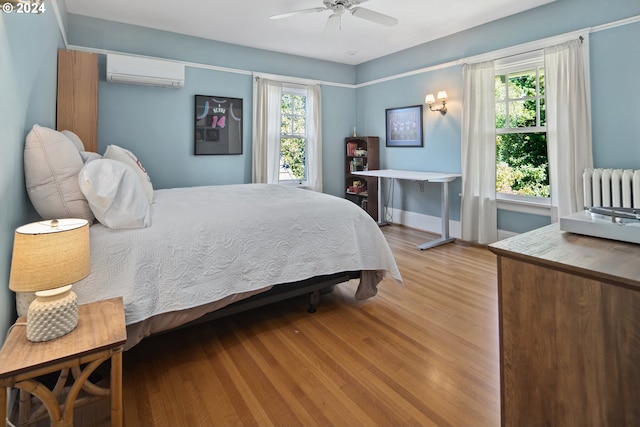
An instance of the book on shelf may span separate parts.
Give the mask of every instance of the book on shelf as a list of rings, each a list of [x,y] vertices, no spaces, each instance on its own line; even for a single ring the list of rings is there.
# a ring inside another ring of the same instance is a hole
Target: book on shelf
[[[365,170],[365,167],[364,162],[362,158],[355,158],[351,160],[350,165],[350,171],[352,172],[357,171],[361,171]]]
[[[366,182],[364,181],[358,180],[354,180],[351,184],[347,189],[347,193],[354,194],[363,195],[367,190]]]

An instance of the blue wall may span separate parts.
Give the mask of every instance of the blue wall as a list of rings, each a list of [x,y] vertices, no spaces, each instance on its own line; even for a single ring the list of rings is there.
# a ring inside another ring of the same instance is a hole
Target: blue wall
[[[0,340],[4,340],[4,333],[15,318],[14,295],[8,288],[11,258],[15,228],[36,219],[37,215],[32,207],[25,190],[23,160],[24,138],[35,122],[45,126],[55,127],[57,74],[57,49],[62,46],[62,40],[53,11],[49,8],[46,12],[40,15],[23,15],[0,13],[0,144],[2,151],[0,158],[0,238],[0,329]]]
[[[130,85],[106,83],[103,75],[100,82],[99,117],[99,151],[103,153],[107,145],[113,144],[129,148],[140,158],[151,178],[155,188],[183,187],[201,185],[242,183],[251,181],[251,110],[252,84],[250,76],[186,67],[185,88],[179,90]],[[194,94],[225,96],[245,99],[243,112],[244,130],[243,155],[215,156],[195,156],[193,134]],[[104,74],[104,56],[100,62]]]
[[[380,149],[381,168],[460,173],[461,151],[461,125],[460,121],[462,76],[460,67],[453,67],[456,72],[446,69],[362,87],[358,89],[356,105],[358,128],[362,134],[381,136]],[[386,148],[386,133],[385,110],[391,108],[423,104],[427,91],[435,93],[439,90],[446,90],[451,102],[447,104],[448,111],[446,115],[429,111],[428,106],[423,107],[424,146],[420,148]],[[393,208],[440,217],[440,184],[426,184],[424,188],[425,195],[416,183],[398,180],[395,184]],[[451,204],[451,219],[459,219],[461,182],[459,179],[450,184]],[[390,190],[385,186],[385,194]]]
[[[640,2],[636,0],[617,0],[609,3],[599,0],[558,0],[550,4],[356,66],[356,80],[360,85],[374,80],[450,62],[487,52],[640,15]],[[449,96],[448,113],[444,116],[428,111],[424,114],[424,149],[387,148],[381,139],[381,168],[460,172],[462,77],[460,64],[359,88],[356,97],[357,125],[363,134],[385,135],[384,112],[386,108],[420,104],[426,94],[446,90]],[[590,44],[594,161],[596,167],[607,167],[640,169],[640,109],[637,100],[640,95],[640,81],[637,77],[640,57],[637,53],[637,43],[640,38],[640,22],[590,33]],[[422,195],[417,185],[405,183],[395,187],[394,207],[431,216],[440,216],[439,184],[431,184]],[[507,211],[499,211],[498,229],[521,233],[551,222],[549,218]],[[460,180],[456,180],[451,190],[451,219],[459,219],[460,199]]]
[[[104,152],[108,144],[116,144],[130,149],[139,157],[150,175],[155,188],[161,188],[216,184],[251,183],[252,139],[252,77],[248,72],[259,72],[321,80],[339,84],[352,83],[355,77],[355,68],[351,66],[238,46],[145,28],[74,15],[69,15],[69,44],[97,49],[138,54],[179,60],[187,62],[228,68],[236,71],[223,71],[187,66],[185,87],[179,90],[106,83],[105,78],[105,55],[100,55],[99,152]],[[243,155],[215,156],[194,156],[193,116],[194,98],[196,94],[242,98],[244,102],[243,115]],[[355,123],[355,88],[325,85],[323,89],[323,128],[324,192],[343,196],[343,179],[338,177],[343,173],[344,153],[344,137],[350,134]],[[331,166],[340,165],[336,170]]]
[[[640,169],[640,76],[640,57],[638,44],[640,40],[640,22],[626,26],[614,28],[596,33],[591,38],[591,76],[592,86],[591,91],[592,107],[593,137],[594,145],[593,150],[595,166]]]

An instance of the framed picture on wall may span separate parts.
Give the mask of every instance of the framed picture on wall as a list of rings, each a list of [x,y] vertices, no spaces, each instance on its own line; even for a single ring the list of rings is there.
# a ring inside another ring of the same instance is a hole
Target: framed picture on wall
[[[216,96],[195,95],[195,155],[230,155],[243,154],[243,100],[239,98],[232,98]]]
[[[386,147],[423,147],[423,126],[422,124],[423,110],[422,105],[386,109]]]

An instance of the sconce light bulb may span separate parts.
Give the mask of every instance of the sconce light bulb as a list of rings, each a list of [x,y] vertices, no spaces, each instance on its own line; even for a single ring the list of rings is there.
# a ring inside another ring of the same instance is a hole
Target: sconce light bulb
[[[433,94],[427,94],[425,98],[425,103],[430,105],[435,102],[435,99]]]

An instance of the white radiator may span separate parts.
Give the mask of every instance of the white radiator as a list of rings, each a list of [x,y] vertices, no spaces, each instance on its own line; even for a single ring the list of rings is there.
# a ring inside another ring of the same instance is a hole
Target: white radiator
[[[630,207],[635,208],[640,207],[640,170],[605,169],[598,168],[594,169],[585,169],[583,176],[583,183],[585,207],[601,206],[604,207]]]

